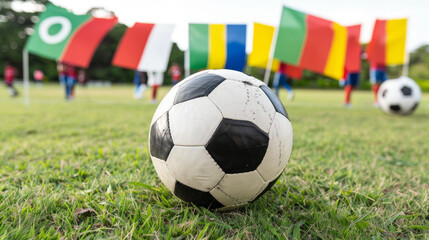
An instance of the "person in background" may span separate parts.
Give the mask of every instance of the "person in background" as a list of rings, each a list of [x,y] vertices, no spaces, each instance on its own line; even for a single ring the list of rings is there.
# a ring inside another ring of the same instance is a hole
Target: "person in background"
[[[33,76],[37,86],[41,87],[44,76],[43,72],[40,70],[38,69],[33,72]]]
[[[286,68],[286,64],[282,63],[281,62],[279,68],[277,71],[274,76],[273,85],[275,92],[276,95],[279,96],[279,90],[280,86],[282,86],[287,90],[288,94],[287,99],[291,101],[294,99],[294,95],[293,91],[291,87],[287,82]]]
[[[182,71],[179,65],[175,62],[174,62],[171,67],[170,66],[169,72],[172,78],[172,84],[173,86],[177,84],[181,79],[182,75]]]
[[[157,101],[157,93],[158,87],[162,85],[163,81],[163,73],[161,72],[149,72],[148,75],[148,84],[152,86],[152,97],[151,101],[152,103],[156,103]]]
[[[386,66],[384,65],[375,65],[371,64],[370,69],[370,81],[372,85],[372,89],[375,97],[374,106],[377,107],[379,106],[378,102],[378,98],[377,96],[379,88],[382,83],[388,79],[388,76],[386,70]]]
[[[17,74],[17,69],[14,67],[8,62],[6,62],[4,69],[4,79],[5,83],[8,88],[10,96],[13,97],[17,97],[19,94],[15,87],[14,88],[13,83]]]
[[[80,69],[78,72],[78,82],[84,87],[86,87],[87,86],[88,78],[86,74],[86,73],[85,69]]]
[[[65,86],[66,84],[67,76],[65,64],[61,63],[62,62],[57,62],[57,68],[59,79],[59,83],[60,81],[61,86]]]
[[[66,100],[69,100],[74,99],[75,95],[74,94],[74,87],[76,83],[77,79],[77,73],[76,68],[68,64],[64,64],[65,72],[64,70],[65,77],[64,75],[65,81],[65,86]]]
[[[344,106],[348,108],[349,107],[351,106],[350,100],[351,98],[351,93],[357,86],[358,88],[359,82],[360,72],[345,72],[344,83],[344,89],[345,93],[344,102]]]
[[[143,97],[143,93],[147,86],[148,78],[148,74],[145,72],[138,71],[136,70],[134,74],[134,83],[135,87],[134,96],[135,99],[139,99]]]

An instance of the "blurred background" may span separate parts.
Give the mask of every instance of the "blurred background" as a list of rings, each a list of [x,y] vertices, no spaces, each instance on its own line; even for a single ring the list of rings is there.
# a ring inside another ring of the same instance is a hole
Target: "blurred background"
[[[87,74],[90,81],[100,81],[112,83],[132,83],[134,71],[112,66],[111,61],[114,53],[121,38],[128,27],[135,21],[158,22],[160,18],[170,16],[170,20],[177,16],[177,27],[173,36],[173,44],[168,67],[175,61],[184,69],[184,52],[187,42],[186,22],[203,16],[205,12],[195,13],[194,8],[200,7],[189,8],[189,12],[184,12],[193,1],[182,1],[173,5],[174,11],[169,8],[162,12],[150,13],[155,8],[163,4],[152,4],[148,1],[139,1],[136,8],[140,10],[131,10],[133,3],[124,2],[128,7],[131,16],[124,17],[124,9],[115,8],[123,15],[119,15],[111,9],[105,9],[103,5],[113,8],[115,1],[52,1],[60,6],[67,8],[77,14],[83,14],[87,13],[97,16],[110,16],[115,15],[119,17],[119,22],[107,35],[99,46],[87,70]],[[38,16],[45,8],[46,0],[1,0],[0,5],[0,62],[8,61],[18,69],[18,82],[22,77],[22,50],[27,40],[28,36],[32,34],[34,25],[38,20]],[[429,90],[429,44],[425,44],[421,39],[416,39],[416,35],[424,38],[424,29],[417,29],[422,23],[412,25],[420,20],[419,15],[414,20],[410,17],[409,31],[407,42],[407,49],[410,53],[409,77],[415,79],[425,92]],[[303,88],[339,88],[338,82],[322,75],[305,70],[301,81],[293,81],[294,87]],[[55,61],[30,54],[30,73],[37,69],[44,69],[44,82],[58,82],[58,75]],[[317,15],[326,16],[341,23],[348,20],[340,10],[336,15],[328,14],[333,9],[327,10],[316,5],[309,5],[315,1],[307,1],[301,3],[297,1],[287,1],[290,5],[299,9],[308,6],[306,10],[310,12],[319,9]],[[255,10],[260,4],[249,9],[250,14],[254,14],[253,21],[260,21],[275,25],[278,21],[279,10],[272,10],[280,8],[281,1],[274,1],[275,3],[267,3],[267,8],[263,11],[274,16],[270,17],[255,14]],[[229,19],[236,22],[245,17],[243,12],[231,17],[243,1],[235,4],[228,4],[221,0],[217,7],[225,9],[225,16],[218,16],[213,19],[205,19],[201,21],[217,21],[222,18]],[[369,76],[369,66],[367,61],[362,60],[360,89],[370,89]],[[245,72],[263,80],[264,69],[246,66]],[[387,70],[389,76],[393,78],[402,75],[402,66],[389,66]],[[405,14],[416,12],[421,1],[414,1],[417,5],[409,4],[413,7],[404,7]],[[363,37],[366,41],[372,30],[372,25],[368,26],[363,25]],[[383,17],[383,12],[379,9],[373,9],[368,5],[368,16],[373,12],[378,12],[379,16]],[[172,80],[166,71],[164,84],[169,84]],[[384,14],[395,17],[399,15],[386,7],[389,14]],[[373,23],[375,19],[369,18],[363,22]],[[381,3],[374,3],[372,8],[380,7]],[[363,7],[370,3],[365,1],[359,4]],[[3,72],[4,64],[0,64],[0,71]],[[212,1],[207,1],[208,6],[213,5]],[[343,7],[351,3],[343,3]],[[395,0],[390,5],[395,6]],[[182,15],[197,15],[195,16],[180,16]],[[367,43],[363,43],[364,50]],[[353,22],[344,22],[348,25]],[[389,5],[384,1],[384,5]],[[353,11],[349,12],[353,16]]]

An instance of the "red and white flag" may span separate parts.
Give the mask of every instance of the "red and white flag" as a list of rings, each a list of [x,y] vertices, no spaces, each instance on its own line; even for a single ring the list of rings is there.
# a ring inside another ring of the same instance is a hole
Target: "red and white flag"
[[[174,29],[174,25],[164,24],[135,23],[133,27],[129,28],[123,36],[112,61],[112,64],[116,66],[142,71],[149,71],[162,72],[166,71],[169,58],[172,46],[171,36]]]

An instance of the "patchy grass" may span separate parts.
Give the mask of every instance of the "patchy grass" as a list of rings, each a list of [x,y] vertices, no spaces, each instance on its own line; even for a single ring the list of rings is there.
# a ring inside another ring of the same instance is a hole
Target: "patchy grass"
[[[341,106],[342,91],[296,90],[295,102],[286,102],[286,92],[281,92],[281,96],[291,117],[294,129],[294,149],[288,167],[274,187],[256,202],[238,210],[222,213],[194,207],[180,201],[163,187],[152,166],[147,147],[149,123],[157,106],[145,101],[133,101],[131,86],[104,88],[77,89],[77,100],[70,102],[63,101],[61,89],[55,85],[31,89],[32,105],[25,107],[22,99],[9,99],[5,88],[0,88],[0,239],[168,239],[172,238],[213,239],[300,239],[368,239],[429,238],[429,124],[429,95],[425,93],[422,103],[415,114],[409,117],[389,116],[372,107],[372,93],[357,91],[353,96],[354,104],[350,110]],[[161,96],[167,92],[169,88],[161,88]]]

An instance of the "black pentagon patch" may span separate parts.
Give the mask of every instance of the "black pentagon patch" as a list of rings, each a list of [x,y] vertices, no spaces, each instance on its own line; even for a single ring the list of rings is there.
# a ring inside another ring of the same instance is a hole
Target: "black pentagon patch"
[[[221,76],[214,74],[207,73],[203,73],[190,80],[184,84],[180,86],[176,95],[174,102],[176,104],[200,97],[207,96],[220,84],[226,79]]]
[[[171,135],[169,125],[169,116],[167,111],[157,120],[153,124],[150,130],[150,151],[151,155],[155,157],[166,161],[169,154],[174,145]]]
[[[280,100],[270,88],[265,85],[261,85],[263,86],[259,87],[263,90],[274,106],[274,107],[276,110],[278,112],[283,115],[289,120],[290,120],[287,113],[285,108]]]
[[[404,96],[411,96],[412,94],[412,90],[411,88],[407,86],[403,86],[401,89],[401,93],[402,92]]]
[[[390,110],[392,110],[394,112],[399,112],[401,109],[399,105],[390,105]]]
[[[280,178],[281,174],[275,179],[276,180],[271,181],[263,191],[253,200],[250,202],[252,203],[254,202],[267,192],[267,191],[271,189],[278,180]]]
[[[192,203],[198,206],[200,206],[211,209],[219,208],[224,206],[213,197],[209,192],[205,192],[198,190],[195,189],[185,185],[177,181],[176,181],[174,190],[174,194],[178,197],[184,201]]]
[[[410,112],[411,112],[415,111],[419,104],[418,101],[417,104],[416,102],[410,110]]]
[[[382,92],[382,96],[383,98],[386,97],[387,91],[387,89],[386,89]]]
[[[223,119],[212,137],[206,147],[207,150],[212,157],[225,173],[241,173],[255,170],[260,164],[263,159],[267,149],[269,141],[269,136],[254,124],[248,121],[235,120],[229,119]]]

